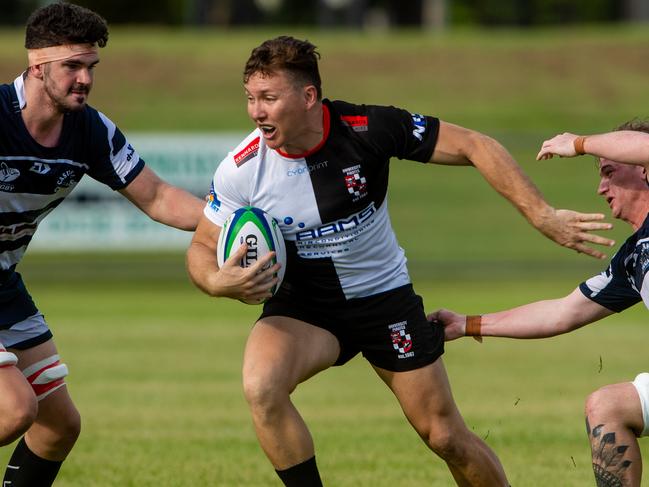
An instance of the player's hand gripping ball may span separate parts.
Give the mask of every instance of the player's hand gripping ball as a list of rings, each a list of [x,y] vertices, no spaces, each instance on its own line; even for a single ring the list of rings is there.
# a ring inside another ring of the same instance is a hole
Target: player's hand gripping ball
[[[281,267],[277,274],[278,281],[271,290],[274,295],[281,285],[284,277],[286,266],[286,246],[278,222],[264,211],[255,207],[243,207],[234,211],[224,222],[217,244],[217,260],[219,267],[245,243],[249,248],[240,263],[241,267],[248,267],[254,264],[261,258],[270,252],[275,252],[275,256],[265,269],[279,262]],[[258,302],[249,302],[242,300],[248,304],[261,304]]]

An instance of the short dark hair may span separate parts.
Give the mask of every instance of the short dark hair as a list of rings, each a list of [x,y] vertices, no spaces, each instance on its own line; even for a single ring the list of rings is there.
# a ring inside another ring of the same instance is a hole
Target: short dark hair
[[[108,28],[106,20],[96,13],[86,8],[72,4],[61,1],[42,7],[34,11],[27,20],[25,36],[25,46],[28,50],[68,44],[96,44],[100,47],[104,47],[108,40]]]
[[[644,132],[649,134],[649,121],[635,118],[628,121],[618,126],[614,131],[620,131],[624,130]]]
[[[318,67],[318,60],[320,56],[313,44],[306,40],[299,40],[289,36],[281,36],[274,39],[268,40],[253,50],[245,66],[243,76],[245,84],[253,74],[258,73],[264,76],[268,76],[278,71],[284,70],[290,73],[295,81],[305,84],[312,84],[316,87],[318,99],[322,98],[321,80]]]

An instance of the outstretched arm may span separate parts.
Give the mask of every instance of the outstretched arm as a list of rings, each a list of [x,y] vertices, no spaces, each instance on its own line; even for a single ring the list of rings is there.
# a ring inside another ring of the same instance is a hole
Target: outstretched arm
[[[612,311],[585,297],[578,287],[571,294],[559,299],[539,301],[504,311],[482,315],[479,336],[488,336],[526,339],[551,337],[569,332],[610,315]],[[449,310],[441,309],[427,316],[429,320],[436,320],[445,326],[446,341],[466,336],[467,331],[466,327],[467,317]]]
[[[584,154],[588,154],[621,163],[640,165],[649,168],[649,133],[629,130],[623,130],[600,134],[585,136],[580,136],[570,133],[563,133],[543,142],[542,147],[537,156],[537,160],[548,159],[556,155],[562,157],[572,157]]]
[[[204,202],[186,191],[171,185],[160,179],[153,170],[145,166],[130,184],[119,192],[129,200],[153,220],[183,230],[195,230],[202,213]]]
[[[525,174],[513,158],[501,144],[486,135],[452,124],[440,122],[438,141],[430,162],[451,165],[474,165],[491,186],[514,205],[537,230],[561,245],[598,258],[605,258],[604,254],[588,246],[587,242],[610,246],[615,243],[611,240],[589,233],[590,231],[611,229],[611,224],[602,222],[604,214],[585,214],[567,210],[556,210],[547,203],[538,189]]]
[[[250,303],[260,303],[272,296],[270,290],[278,280],[275,276],[281,266],[277,263],[264,271],[263,269],[274,258],[274,253],[270,253],[261,258],[252,266],[245,268],[240,267],[239,263],[243,258],[247,249],[246,245],[242,245],[232,256],[226,260],[220,270],[217,263],[216,248],[221,228],[203,216],[200,221],[187,252],[187,267],[190,278],[197,287],[207,294],[214,297],[228,297],[241,300]]]

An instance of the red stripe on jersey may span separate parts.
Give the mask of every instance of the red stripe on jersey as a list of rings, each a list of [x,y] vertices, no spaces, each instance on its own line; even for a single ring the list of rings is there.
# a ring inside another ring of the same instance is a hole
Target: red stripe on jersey
[[[260,137],[257,137],[241,151],[234,155],[234,161],[237,166],[241,165],[251,158],[257,154],[259,147]]]
[[[368,126],[368,116],[360,116],[342,115],[341,120],[351,127]]]
[[[279,149],[276,150],[280,155],[286,158],[295,159],[305,158],[315,153],[323,147],[328,138],[330,130],[330,114],[327,105],[322,104],[323,112],[323,137],[319,143],[314,147],[306,152],[302,154],[288,154],[284,152]]]

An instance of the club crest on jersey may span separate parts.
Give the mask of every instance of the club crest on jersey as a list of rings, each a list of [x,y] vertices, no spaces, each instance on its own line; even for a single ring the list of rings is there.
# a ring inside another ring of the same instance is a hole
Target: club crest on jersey
[[[239,167],[256,156],[259,150],[260,137],[256,137],[241,151],[234,155],[234,161],[237,167]]]
[[[368,131],[368,116],[359,116],[343,115],[340,117],[343,125],[352,128],[353,131],[358,132],[364,132]]]
[[[0,182],[6,183],[11,182],[15,180],[20,176],[20,172],[18,169],[9,167],[4,161],[0,165]]]
[[[49,173],[51,169],[49,165],[49,164],[41,162],[34,162],[31,168],[30,167],[30,171],[40,175],[44,175]]]
[[[412,133],[414,137],[416,137],[419,141],[423,141],[423,135],[426,130],[426,120],[424,116],[417,114],[411,114],[413,122],[414,128]]]
[[[343,169],[345,184],[348,191],[352,196],[352,201],[355,202],[368,195],[367,186],[367,182],[365,177],[361,175],[361,165],[356,165]]]
[[[409,358],[414,356],[414,351],[412,351],[413,342],[410,335],[406,330],[407,321],[402,321],[388,326],[393,347],[398,354],[399,359]]]

